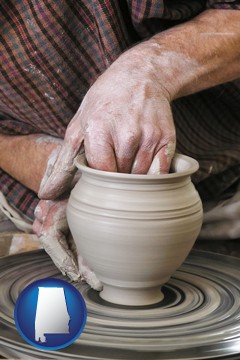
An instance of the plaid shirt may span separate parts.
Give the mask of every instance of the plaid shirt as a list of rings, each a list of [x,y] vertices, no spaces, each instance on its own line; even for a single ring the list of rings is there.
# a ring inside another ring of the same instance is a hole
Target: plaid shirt
[[[128,47],[176,23],[187,21],[208,8],[240,9],[240,1],[196,0],[110,0],[106,1],[96,0],[91,1],[87,0],[44,0],[40,1],[32,0],[9,0],[0,2],[1,38],[1,62],[0,133],[16,135],[43,133],[63,139],[67,125],[77,110],[86,92],[100,74]],[[178,100],[172,104],[178,137],[178,150],[199,160],[201,168],[195,179],[196,183],[201,184],[199,188],[203,195],[209,196],[220,193],[239,178],[239,125],[240,83],[236,82],[231,84],[226,84],[223,91],[219,87],[210,91],[213,100],[209,101],[209,93],[205,92]],[[26,218],[33,219],[35,208],[39,200],[35,194],[0,169],[0,189],[14,208],[19,210]],[[223,182],[217,188],[215,174],[226,174]]]

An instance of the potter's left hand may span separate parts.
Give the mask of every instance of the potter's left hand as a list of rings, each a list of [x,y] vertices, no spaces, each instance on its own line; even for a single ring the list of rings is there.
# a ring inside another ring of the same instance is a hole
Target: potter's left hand
[[[41,200],[35,210],[35,220],[33,226],[33,230],[38,236],[45,250],[52,259],[55,264],[63,274],[68,276],[72,281],[85,280],[90,286],[96,290],[100,290],[102,286],[93,271],[90,270],[80,255],[77,256],[75,245],[70,233],[69,230],[66,217],[66,208],[68,199],[63,199],[58,201],[46,200]]]

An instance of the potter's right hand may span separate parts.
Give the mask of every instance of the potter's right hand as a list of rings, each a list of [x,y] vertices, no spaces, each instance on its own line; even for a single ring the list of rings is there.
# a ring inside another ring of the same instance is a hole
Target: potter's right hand
[[[72,281],[85,280],[90,286],[96,290],[101,290],[102,285],[93,272],[88,267],[80,255],[77,255],[76,248],[68,227],[66,216],[66,208],[68,199],[63,199],[59,201],[45,200],[40,201],[35,211],[35,220],[33,226],[33,230],[38,236],[45,250],[49,255],[55,264],[63,274],[68,276]]]
[[[39,192],[39,198],[54,199],[67,189],[75,173],[74,159],[83,148],[83,140],[85,153],[88,163],[92,168],[108,171],[116,171],[126,173],[168,173],[175,150],[176,138],[170,103],[171,98],[164,86],[164,81],[153,66],[146,66],[146,57],[150,49],[145,50],[145,56],[141,56],[141,51],[136,47],[122,55],[102,74],[92,86],[84,98],[80,107],[67,128],[63,145],[57,159],[48,172],[48,176],[44,177]]]

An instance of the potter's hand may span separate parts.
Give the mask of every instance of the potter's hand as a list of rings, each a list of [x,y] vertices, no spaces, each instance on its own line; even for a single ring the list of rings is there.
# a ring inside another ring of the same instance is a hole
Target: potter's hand
[[[76,255],[76,251],[74,242],[69,232],[66,215],[67,198],[59,201],[44,200],[40,201],[35,211],[35,220],[33,226],[33,230],[38,236],[44,248],[55,264],[64,275],[66,274],[72,280],[76,281],[80,279],[85,281],[93,288],[97,290],[101,290],[101,284],[94,273],[90,270],[81,257]]]
[[[168,171],[175,148],[175,130],[170,106],[170,102],[180,97],[189,95],[219,84],[239,78],[240,74],[240,38],[239,31],[240,11],[207,10],[191,20],[155,35],[150,39],[132,48],[121,55],[98,79],[90,89],[67,129],[63,147],[52,169],[41,185],[39,196],[47,199],[56,197],[64,191],[74,172],[73,160],[79,151],[84,139],[84,145],[87,159],[90,166],[94,168],[111,171],[142,173],[160,171],[164,173]]]
[[[87,93],[78,111],[67,128],[63,146],[56,161],[49,174],[42,182],[39,193],[40,197],[45,199],[54,198],[62,193],[71,181],[75,171],[73,160],[82,148],[83,140],[86,158],[91,167],[102,170],[135,173],[167,173],[175,150],[175,130],[173,122],[168,93],[156,75],[155,69],[147,65],[144,58],[139,59],[137,48],[124,54],[103,73]]]
[[[133,51],[122,55],[96,82],[88,92],[78,112],[75,126],[82,129],[85,150],[88,163],[91,167],[102,170],[129,173],[140,173],[155,172],[167,173],[175,150],[175,131],[170,106],[168,93],[155,76],[155,71],[146,67],[140,68],[140,64],[134,60],[137,55],[136,47]],[[141,64],[144,65],[144,59]]]

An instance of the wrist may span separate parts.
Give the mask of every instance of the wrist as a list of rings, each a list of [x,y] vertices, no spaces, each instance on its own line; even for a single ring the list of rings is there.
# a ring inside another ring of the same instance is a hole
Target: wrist
[[[152,38],[136,46],[121,56],[120,61],[122,61],[122,65],[127,71],[126,79],[133,79],[135,75],[140,78],[141,82],[151,81],[152,87],[155,88],[155,94],[161,95],[169,100],[169,102],[177,98],[184,88],[190,83],[196,82],[196,76],[198,69],[198,64],[196,60],[191,58],[178,50],[173,49],[157,39]]]
[[[135,70],[139,72],[142,79],[149,75],[159,83],[160,87],[165,89],[169,96],[170,101],[182,96],[184,96],[236,79],[240,77],[240,64],[239,60],[240,52],[240,34],[238,30],[240,18],[240,11],[228,10],[208,10],[191,20],[155,35],[150,39],[138,45],[122,55],[131,60]]]

